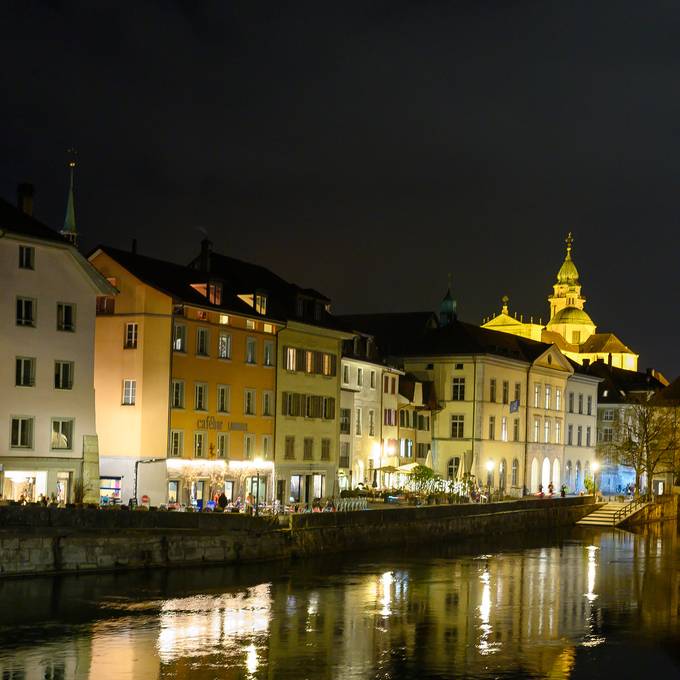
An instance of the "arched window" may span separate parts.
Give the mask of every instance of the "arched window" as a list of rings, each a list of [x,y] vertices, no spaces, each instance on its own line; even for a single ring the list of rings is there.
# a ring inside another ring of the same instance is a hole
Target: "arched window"
[[[453,480],[457,479],[460,467],[460,457],[454,457],[448,460],[447,475],[449,480]]]
[[[575,485],[575,490],[578,494],[582,486],[581,465],[580,460],[576,462]]]
[[[565,473],[565,482],[568,488],[572,488],[572,473],[573,469],[571,460],[568,460],[566,464]]]
[[[504,493],[506,489],[507,465],[506,460],[502,459],[499,466],[499,490]]]
[[[512,465],[511,482],[512,487],[518,487],[518,483],[519,463],[517,459],[513,459]]]

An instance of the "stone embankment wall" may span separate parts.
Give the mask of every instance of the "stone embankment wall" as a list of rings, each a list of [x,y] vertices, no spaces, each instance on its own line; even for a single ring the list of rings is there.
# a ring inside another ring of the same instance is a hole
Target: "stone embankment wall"
[[[66,509],[10,506],[0,508],[0,576],[33,575],[89,571],[233,563],[318,555],[326,553],[485,536],[513,532],[543,530],[572,524],[589,512],[592,497],[562,499],[541,499],[482,505],[460,505],[398,508],[344,513],[317,513],[291,516],[288,528],[279,528],[279,520],[227,514],[107,511],[91,509]]]
[[[622,524],[621,526],[625,528],[636,526],[648,523],[677,519],[679,515],[680,501],[680,496],[676,495],[665,496],[657,497],[654,502],[646,506],[639,512]]]

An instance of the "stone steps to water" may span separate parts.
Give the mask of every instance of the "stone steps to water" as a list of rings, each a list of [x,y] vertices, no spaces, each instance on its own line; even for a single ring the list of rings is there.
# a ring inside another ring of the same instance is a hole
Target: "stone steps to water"
[[[627,505],[627,503],[615,502],[609,502],[576,522],[577,525],[596,526],[614,526],[619,523],[614,521],[616,513]],[[637,511],[630,514],[626,519]]]

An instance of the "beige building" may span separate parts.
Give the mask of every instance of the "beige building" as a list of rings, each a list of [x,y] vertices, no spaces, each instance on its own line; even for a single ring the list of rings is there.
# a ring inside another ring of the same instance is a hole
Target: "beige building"
[[[637,370],[638,355],[620,341],[614,333],[596,333],[597,327],[584,308],[586,300],[583,295],[578,271],[572,258],[573,240],[571,233],[566,238],[566,256],[557,274],[552,294],[548,296],[549,310],[549,319],[545,327],[540,319],[536,324],[533,316],[526,322],[523,315],[511,314],[509,310],[509,300],[506,295],[502,300],[502,307],[500,313],[484,320],[482,327],[531,339],[557,345],[564,355],[579,363],[592,362],[601,359],[616,367],[631,370]]]

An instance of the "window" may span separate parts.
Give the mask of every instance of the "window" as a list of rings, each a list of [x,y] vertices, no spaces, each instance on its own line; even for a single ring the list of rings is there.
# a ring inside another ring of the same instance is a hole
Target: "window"
[[[291,347],[287,347],[285,350],[285,362],[286,370],[292,371],[296,371],[296,358],[297,350]]]
[[[454,370],[463,370],[464,365],[462,364],[464,363],[457,363],[455,364],[454,365]]]
[[[391,380],[391,394],[396,394],[396,386],[397,380],[396,382],[396,377],[392,377]]]
[[[32,387],[35,383],[35,358],[21,357],[16,357],[15,376],[15,386]]]
[[[196,344],[196,355],[201,356],[208,356],[208,350],[209,340],[208,329],[200,327],[197,329]]]
[[[245,389],[244,396],[244,415],[256,415],[256,389]]]
[[[375,370],[371,370],[370,375],[370,389],[375,389],[376,387],[376,372]]]
[[[340,450],[339,467],[344,468],[350,468],[350,442],[340,442]]]
[[[513,459],[511,473],[511,486],[516,487],[518,486],[518,481],[519,463],[517,459]]]
[[[267,459],[271,458],[273,452],[272,441],[272,435],[263,435],[262,440],[262,448],[263,458]]]
[[[138,330],[138,323],[127,323],[125,326],[125,332],[124,349],[133,349],[137,348]]]
[[[349,384],[350,380],[350,369],[349,365],[346,364],[342,366],[343,372],[343,383],[345,384]]]
[[[244,434],[244,458],[247,460],[252,460],[255,455],[256,435],[252,434]]]
[[[183,446],[184,442],[183,431],[179,430],[171,430],[170,435],[170,457],[181,457],[183,454]]]
[[[11,422],[11,448],[33,448],[33,418],[29,417],[12,417]]]
[[[334,376],[336,372],[335,370],[336,362],[336,356],[331,354],[324,353],[322,356],[322,372],[324,376]]]
[[[503,381],[502,386],[502,403],[504,404],[508,404],[509,402],[509,382],[507,381]]]
[[[369,409],[368,414],[368,425],[369,433],[368,431],[369,436],[375,436],[375,412],[373,409]]]
[[[603,420],[606,421],[613,421],[614,419],[614,413],[613,409],[606,409],[603,414]]]
[[[508,440],[508,436],[507,417],[503,416],[501,419],[501,440],[505,442],[509,441]]]
[[[546,409],[550,409],[551,407],[551,386],[549,385],[545,385],[545,404],[544,408]]]
[[[521,396],[521,383],[515,383],[514,390],[514,401],[518,402],[518,404],[519,404]]]
[[[465,378],[458,377],[452,379],[452,401],[465,401]]]
[[[263,391],[263,403],[262,416],[274,416],[274,395],[272,391]]]
[[[112,296],[96,296],[96,315],[111,315],[115,313],[115,298]]]
[[[489,419],[489,426],[488,437],[491,441],[495,439],[495,420],[496,422],[495,416],[490,416]]]
[[[388,376],[384,376],[383,381],[383,391],[386,395],[387,394],[389,390],[389,378]]]
[[[321,443],[321,461],[330,461],[331,457],[331,440],[328,438],[322,438]]]
[[[544,421],[544,443],[550,443],[550,436],[551,424],[550,420],[546,418]]]
[[[230,321],[230,319],[229,315],[220,314],[219,317],[219,324],[222,325],[228,325]]]
[[[490,379],[490,401],[492,402],[496,402],[496,380],[497,379],[494,378]]]
[[[257,360],[256,357],[257,350],[257,346],[256,339],[248,336],[246,343],[246,363],[251,364],[255,364]]]
[[[574,410],[574,393],[569,391],[568,396],[568,412],[573,414]]]
[[[28,298],[17,297],[16,304],[16,325],[21,326],[26,326],[35,327],[36,300]]]
[[[180,409],[184,408],[185,402],[184,380],[178,380],[172,379],[172,396],[171,400],[172,408],[176,408]]]
[[[267,312],[267,295],[263,293],[255,293],[255,310],[260,314],[265,315]]]
[[[358,367],[357,372],[357,385],[361,387],[362,385],[363,387],[363,369]]]
[[[218,358],[223,359],[230,359],[232,351],[232,338],[230,334],[226,333],[220,333],[218,337]]]
[[[573,446],[573,425],[569,423],[567,431],[567,445],[571,446],[572,444]]]
[[[217,433],[217,457],[221,459],[227,459],[229,456],[229,433]]]
[[[194,432],[194,454],[195,458],[201,458],[205,457],[206,437],[206,432]]]
[[[536,417],[534,420],[534,442],[538,443],[540,440],[540,418]]]
[[[540,407],[540,402],[541,386],[538,382],[534,386],[534,405],[535,409]]]
[[[459,474],[461,457],[454,457],[449,459],[447,467],[447,478],[450,480],[457,479]]]
[[[136,398],[136,380],[125,379],[123,382],[123,392],[122,405],[134,405]]]
[[[284,458],[288,460],[295,459],[295,437],[290,435],[285,437],[285,443]],[[291,476],[291,487],[292,489],[293,479]]]
[[[310,350],[304,350],[305,362],[305,372],[310,374],[314,373],[314,357],[315,353]]]
[[[350,434],[351,424],[351,410],[346,408],[340,408],[340,434]]]
[[[203,411],[207,410],[207,385],[204,383],[195,383],[195,393],[194,406],[195,410],[199,411]]]
[[[400,427],[404,427],[408,425],[408,419],[407,421],[408,413],[405,411],[400,409],[399,414],[399,423]]]
[[[579,414],[583,414],[583,395],[581,392],[578,396],[578,412]]]
[[[577,428],[577,446],[582,446],[582,426],[579,425]]]
[[[456,439],[462,439],[464,436],[464,415],[451,415],[451,438]]]
[[[33,270],[35,261],[35,249],[32,247],[19,245],[19,268]]]
[[[265,341],[263,347],[264,347],[263,358],[263,362],[264,366],[270,367],[274,365],[274,343],[270,341]]]
[[[561,441],[561,421],[556,419],[555,424],[555,443],[560,445]]]
[[[173,347],[174,351],[182,352],[186,352],[186,326],[182,324],[175,324],[174,329],[173,343]]]
[[[396,426],[396,409],[390,409],[386,408],[384,411],[384,424],[390,426]]]
[[[313,460],[313,438],[305,437],[303,441],[303,460]]]
[[[217,406],[216,410],[220,413],[229,413],[230,407],[230,386],[226,385],[217,385]]]
[[[587,415],[592,415],[592,396],[588,394],[587,399]]]
[[[513,424],[513,441],[518,442],[520,439],[520,423],[519,418],[515,418]]]
[[[52,449],[71,450],[73,443],[73,419],[52,419],[51,446]]]
[[[264,333],[273,334],[274,332],[274,326],[271,324],[267,323],[263,323],[263,331]]]
[[[614,437],[613,436],[613,427],[603,427],[601,433],[601,440],[608,443],[613,441]]]
[[[558,411],[562,410],[561,409],[561,398],[562,392],[560,388],[556,388],[555,393],[555,409]]]
[[[589,426],[587,427],[586,428],[586,446],[589,447],[591,446],[591,427]]]
[[[418,443],[416,446],[416,457],[420,459],[426,458],[428,454],[430,446],[426,443]]]
[[[355,435],[360,436],[362,435],[362,408],[356,408],[355,432]]]
[[[54,385],[55,389],[60,389],[69,390],[73,388],[74,374],[74,363],[70,361],[63,361],[57,360],[55,363],[55,376]]]
[[[74,332],[75,330],[75,305],[68,303],[57,303],[57,331]]]

